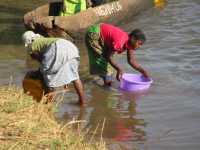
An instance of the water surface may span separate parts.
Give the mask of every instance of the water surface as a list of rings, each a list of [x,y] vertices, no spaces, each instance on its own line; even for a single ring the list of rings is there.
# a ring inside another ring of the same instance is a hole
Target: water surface
[[[95,138],[101,137],[101,133],[104,138],[107,142],[110,149],[114,150],[123,149],[131,150],[135,149],[144,150],[199,150],[200,144],[200,77],[200,16],[200,5],[199,0],[193,0],[189,1],[185,0],[168,0],[167,5],[162,9],[152,8],[140,14],[136,17],[130,18],[126,21],[119,24],[125,31],[130,31],[134,28],[139,28],[143,29],[147,36],[147,41],[143,47],[137,51],[137,60],[150,72],[154,82],[148,93],[138,95],[119,91],[117,81],[112,89],[105,89],[98,85],[92,80],[88,73],[87,56],[86,49],[82,43],[78,44],[81,51],[81,64],[80,68],[81,76],[84,81],[85,91],[89,101],[86,107],[81,108],[74,104],[77,99],[76,94],[72,91],[66,94],[63,102],[61,103],[59,111],[56,115],[59,120],[68,121],[74,118],[87,121],[81,125],[84,130],[89,129],[92,131],[99,127],[95,133]],[[1,55],[0,64],[0,85],[7,84],[11,81],[20,85],[23,78],[27,70],[26,55],[20,40],[20,36],[24,29],[21,19],[23,14],[34,6],[44,3],[43,1],[38,1],[33,4],[21,0],[14,3],[10,0],[1,0],[0,23],[0,51]],[[125,54],[115,59],[125,68],[126,72],[136,72],[128,66]]]

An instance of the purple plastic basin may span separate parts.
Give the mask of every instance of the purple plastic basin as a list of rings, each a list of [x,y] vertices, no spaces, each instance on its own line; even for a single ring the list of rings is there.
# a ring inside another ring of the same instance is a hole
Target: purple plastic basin
[[[147,90],[150,86],[153,81],[152,79],[144,77],[144,76],[140,74],[136,74],[124,73],[122,76],[122,78],[120,82],[120,87],[122,90],[129,91],[136,91]]]

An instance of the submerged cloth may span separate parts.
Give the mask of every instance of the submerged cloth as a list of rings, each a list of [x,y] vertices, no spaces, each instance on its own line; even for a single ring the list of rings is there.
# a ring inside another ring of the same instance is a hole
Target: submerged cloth
[[[68,84],[73,81],[79,79],[78,69],[79,63],[79,54],[78,49],[74,44],[69,41],[63,39],[59,39],[49,45],[46,49],[42,55],[42,60],[40,68],[40,70],[43,75],[45,86],[50,87],[59,87]]]
[[[125,51],[126,47],[125,47],[128,42],[129,37],[127,32],[125,32],[119,28],[109,24],[102,23],[100,26],[100,34],[102,39],[107,46],[113,51],[119,53],[121,53]]]
[[[107,49],[106,45],[105,45],[100,36],[100,28],[99,23],[98,25],[94,25],[89,28],[86,35],[86,44],[88,51],[89,60],[90,68],[90,74],[96,74],[102,76],[109,76],[113,74],[113,68],[109,62],[103,57],[104,54]]]
[[[63,4],[66,8],[65,10],[61,10],[60,12],[60,16],[70,16],[81,11],[86,10],[86,0],[64,0],[64,4]]]

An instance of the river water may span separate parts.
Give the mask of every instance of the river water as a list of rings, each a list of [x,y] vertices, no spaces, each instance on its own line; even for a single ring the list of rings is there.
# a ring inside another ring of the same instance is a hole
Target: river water
[[[137,51],[137,59],[150,73],[154,82],[148,93],[142,94],[132,94],[119,91],[117,80],[112,89],[104,89],[89,77],[88,72],[86,51],[83,43],[78,43],[81,50],[81,64],[80,68],[81,76],[83,80],[88,101],[86,107],[81,108],[74,104],[76,100],[76,96],[74,92],[70,92],[66,94],[64,100],[59,106],[59,112],[55,115],[59,120],[66,121],[73,119],[85,120],[86,122],[81,125],[83,129],[93,131],[98,128],[92,135],[96,138],[103,136],[107,143],[109,148],[113,150],[131,150],[135,149],[142,150],[199,150],[200,146],[200,49],[200,0],[168,0],[167,4],[162,8],[152,8],[119,24],[124,30],[129,31],[136,27],[143,29],[147,36],[147,41],[141,49]],[[21,18],[25,12],[29,10],[34,6],[39,5],[45,1],[39,1],[32,3],[21,0],[14,2],[11,0],[1,0],[0,5],[1,9],[0,14],[0,73],[0,84],[3,85],[13,83],[20,85],[23,78],[27,70],[26,54],[20,40],[20,36],[24,29]],[[126,72],[136,72],[127,65],[125,54],[115,58],[124,67]]]

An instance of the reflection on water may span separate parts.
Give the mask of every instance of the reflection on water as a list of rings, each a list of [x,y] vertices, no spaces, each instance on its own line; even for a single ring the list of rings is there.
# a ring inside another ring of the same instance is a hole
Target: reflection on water
[[[85,90],[89,101],[86,107],[81,108],[74,104],[76,96],[74,91],[66,93],[64,101],[60,106],[60,111],[55,115],[58,119],[65,122],[74,118],[87,121],[80,126],[85,130],[90,129],[91,132],[98,127],[95,138],[100,138],[102,126],[105,119],[103,136],[112,150],[124,149],[131,150],[135,148],[142,150],[199,150],[200,128],[200,103],[199,99],[200,95],[200,84],[199,80],[200,68],[200,17],[200,5],[199,0],[168,0],[164,9],[156,8],[151,9],[133,18],[129,18],[130,22],[120,23],[121,27],[127,31],[131,31],[133,27],[143,29],[147,36],[147,41],[141,49],[137,51],[137,59],[151,74],[154,81],[153,85],[148,93],[136,95],[119,91],[117,80],[113,89],[106,89],[98,86],[91,81],[91,77],[88,74],[88,60],[86,50],[83,44],[79,43],[81,54],[81,61],[80,70],[81,76],[85,84]],[[9,82],[9,76],[12,75],[14,82],[20,83],[26,72],[25,61],[26,55],[22,45],[17,45],[20,43],[19,34],[24,30],[23,25],[19,23],[16,19],[7,22],[5,18],[14,18],[15,14],[19,18],[24,11],[31,8],[31,3],[21,0],[17,2],[15,11],[20,11],[16,14],[7,10],[7,0],[1,0],[0,4],[5,11],[0,13],[0,27],[1,35],[6,35],[4,38],[0,35],[0,49],[1,53],[0,58],[0,83],[4,84]],[[119,63],[124,66],[126,72],[130,72],[134,71],[127,65],[125,54],[116,58]],[[20,7],[23,1],[25,4],[25,8]],[[38,1],[38,6],[41,1]]]
[[[21,35],[25,29],[24,30],[23,21],[23,14],[30,10],[35,6],[35,7],[40,5],[43,4],[49,0],[26,1],[24,0],[13,1],[9,0],[1,0],[0,5],[1,8],[0,13],[0,27],[1,25],[0,32],[0,43],[1,45],[12,44],[18,44],[18,46],[21,42]]]
[[[28,0],[19,0],[15,1],[9,0],[1,0],[0,3],[0,8],[1,6],[0,13],[0,55],[0,84],[7,84],[10,82],[20,84],[24,77],[26,72],[26,68],[24,66],[26,57],[26,53],[21,43],[21,34],[25,31],[24,26],[22,21],[23,19],[23,14],[28,11],[39,5],[43,4],[48,0],[40,0],[34,1]]]
[[[65,121],[73,119],[86,120],[87,122],[82,124],[82,129],[90,129],[91,135],[95,134],[97,139],[101,134],[108,142],[124,142],[145,141],[145,133],[144,128],[146,125],[144,119],[136,117],[137,111],[137,101],[145,94],[134,94],[123,92],[122,91],[118,93],[113,94],[111,90],[107,90],[101,87],[97,87],[92,85],[89,85],[87,90],[91,93],[88,94],[92,96],[89,103],[88,103],[87,107],[83,108],[79,108],[69,101],[61,106],[60,111],[57,115],[58,118],[61,117],[62,122],[64,118]],[[64,99],[70,99],[67,95]],[[109,147],[113,147],[112,143]],[[103,129],[103,135],[102,132],[102,127]]]
[[[83,119],[87,120],[85,128],[95,129],[99,124],[100,128],[104,119],[106,120],[103,135],[108,142],[110,148],[114,150],[119,149],[128,149],[132,150],[134,148],[156,150],[166,150],[170,149],[181,150],[198,150],[200,146],[199,142],[200,136],[200,129],[199,125],[200,121],[199,112],[199,108],[200,104],[199,99],[200,95],[199,91],[200,87],[199,76],[200,70],[199,53],[200,33],[199,4],[195,0],[189,2],[185,0],[181,1],[175,0],[168,0],[165,9],[152,9],[134,18],[133,21],[121,25],[126,31],[131,31],[133,27],[142,28],[147,35],[147,43],[143,46],[141,51],[137,51],[137,60],[150,71],[155,82],[151,88],[149,93],[140,97],[130,96],[127,98],[124,94],[117,91],[108,91],[95,86],[87,82],[86,88],[87,94],[91,98],[89,103],[84,112]],[[132,72],[132,70],[126,63],[125,55],[117,57],[118,62],[123,64],[127,72]],[[61,110],[67,113],[69,109],[73,117],[79,110],[72,111],[72,107],[69,107],[67,104],[62,106]],[[87,60],[85,55],[81,55],[84,60]],[[101,135],[101,130],[98,130],[99,136]],[[57,114],[61,117],[63,115]]]
[[[93,129],[95,129],[98,124],[103,122],[103,121],[105,117],[105,124],[103,132],[103,135],[105,138],[112,139],[115,141],[127,141],[132,140],[143,139],[144,135],[144,131],[142,130],[142,126],[144,126],[144,120],[135,118],[136,112],[136,106],[135,99],[136,98],[132,97],[128,100],[122,99],[123,95],[115,96],[113,95],[109,92],[101,91],[96,90],[96,88],[91,89],[91,90],[93,97],[91,100],[91,104],[88,106],[94,108],[90,115],[89,122],[90,123],[86,126]],[[101,95],[101,99],[96,99],[96,97],[100,97]],[[101,93],[103,94],[99,95],[100,91]]]

